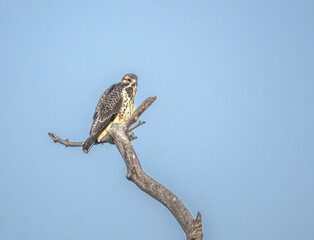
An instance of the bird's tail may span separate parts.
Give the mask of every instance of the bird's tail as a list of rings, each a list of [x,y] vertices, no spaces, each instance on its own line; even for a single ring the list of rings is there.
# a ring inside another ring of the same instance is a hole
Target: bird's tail
[[[97,138],[97,136],[89,136],[84,143],[82,147],[82,149],[84,153],[88,153],[92,147],[94,145]]]

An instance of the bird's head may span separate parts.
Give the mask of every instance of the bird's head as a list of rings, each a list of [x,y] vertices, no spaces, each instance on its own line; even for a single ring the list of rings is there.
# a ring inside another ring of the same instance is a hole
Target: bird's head
[[[124,75],[121,81],[121,82],[125,87],[129,87],[136,88],[138,83],[138,77],[134,74],[129,73],[129,74]]]

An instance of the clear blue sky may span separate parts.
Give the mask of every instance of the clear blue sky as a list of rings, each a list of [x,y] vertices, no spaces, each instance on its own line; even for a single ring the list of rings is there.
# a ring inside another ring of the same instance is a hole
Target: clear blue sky
[[[311,1],[99,1],[1,1],[0,14],[1,142],[0,161],[0,240],[12,240],[161,239],[165,240],[184,239],[184,233],[167,209],[126,180],[125,164],[113,145],[95,146],[87,156],[78,148],[66,148],[53,142],[46,134],[51,131],[62,137],[77,141],[84,140],[88,135],[95,107],[102,92],[113,83],[118,82],[125,73],[133,72],[139,76],[139,86],[136,101],[137,106],[147,97],[156,95],[158,99],[142,117],[148,123],[136,130],[137,140],[133,143],[145,171],[179,196],[195,217],[198,210],[202,213],[205,239],[220,240],[296,240],[312,240],[314,236],[314,98],[313,43],[314,7]]]

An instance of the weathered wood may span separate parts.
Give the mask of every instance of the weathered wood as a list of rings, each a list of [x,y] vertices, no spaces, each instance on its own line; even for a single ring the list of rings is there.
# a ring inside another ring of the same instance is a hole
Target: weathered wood
[[[136,122],[140,116],[156,99],[156,97],[151,97],[144,101],[125,122],[113,124],[109,132],[109,133],[114,140],[115,144],[124,160],[127,168],[127,179],[135,183],[140,189],[166,206],[176,219],[186,234],[188,240],[203,240],[201,214],[197,213],[197,217],[195,220],[190,213],[178,197],[169,190],[145,173],[142,168],[139,160],[133,147],[126,134],[128,127]]]
[[[173,215],[184,231],[186,235],[187,240],[203,240],[202,225],[201,215],[199,211],[195,220],[190,213],[178,197],[165,187],[149,176],[144,172],[134,149],[131,143],[136,137],[133,132],[129,132],[146,122],[140,122],[132,128],[131,127],[138,120],[141,115],[156,99],[156,97],[149,97],[141,104],[125,122],[113,124],[109,131],[109,134],[103,139],[102,143],[108,143],[115,144],[125,162],[127,170],[127,174],[126,175],[127,179],[133,182],[143,191],[163,204]],[[71,142],[67,139],[64,140],[52,133],[48,133],[51,138],[57,143],[63,144],[67,147],[81,147],[85,142]]]
[[[52,138],[55,143],[59,143],[67,147],[82,147],[82,146],[84,143],[84,141],[78,142],[72,142],[68,140],[70,139],[63,139],[57,136],[56,134],[52,133],[49,132],[48,135]],[[140,126],[144,124],[146,122],[141,122],[141,121],[133,127],[131,128],[127,131],[127,135],[130,141],[132,141],[135,139],[137,139],[137,136],[132,132],[131,131]],[[106,143],[114,144],[114,142],[111,136],[109,135],[108,135],[104,137],[101,142],[94,143],[96,144],[94,145]]]

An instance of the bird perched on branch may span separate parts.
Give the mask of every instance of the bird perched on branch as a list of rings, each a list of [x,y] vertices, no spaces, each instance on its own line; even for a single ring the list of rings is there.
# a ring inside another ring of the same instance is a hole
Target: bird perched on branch
[[[112,124],[121,122],[125,120],[133,113],[134,109],[134,99],[136,94],[138,79],[135,74],[125,74],[120,82],[115,84],[109,87],[102,95],[96,107],[90,132],[90,135],[82,146],[83,152],[88,153],[91,148],[96,142],[100,142],[107,134]]]

